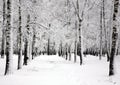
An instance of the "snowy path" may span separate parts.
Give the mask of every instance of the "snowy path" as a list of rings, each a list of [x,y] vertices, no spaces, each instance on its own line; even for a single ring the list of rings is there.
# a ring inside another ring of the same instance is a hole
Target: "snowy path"
[[[36,58],[27,66],[25,66],[21,69],[23,70],[15,71],[15,73],[13,75],[4,77],[2,76],[0,76],[0,85],[118,85],[110,80],[107,75],[108,71],[108,63],[105,61],[100,61],[96,58],[87,58],[83,59],[87,62],[83,62],[86,63],[82,66],[79,65],[79,63],[74,63],[71,61],[65,61],[63,58],[55,56],[41,56]]]

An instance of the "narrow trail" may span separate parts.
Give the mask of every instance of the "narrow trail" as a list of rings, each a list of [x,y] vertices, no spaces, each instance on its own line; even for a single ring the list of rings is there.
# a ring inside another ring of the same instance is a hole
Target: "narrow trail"
[[[30,62],[28,66],[24,66],[21,70],[17,71],[12,75],[4,77],[0,77],[0,85],[114,85],[114,84],[110,82],[108,78],[106,72],[107,74],[107,69],[102,69],[107,67],[105,66],[102,65],[105,64],[104,61],[99,63],[97,59],[93,60],[89,60],[89,62],[88,62],[86,57],[86,61],[89,63],[80,67],[79,62],[77,63],[73,63],[73,61],[67,61],[64,59],[60,57],[56,56],[38,56],[40,57],[36,57],[33,61]]]

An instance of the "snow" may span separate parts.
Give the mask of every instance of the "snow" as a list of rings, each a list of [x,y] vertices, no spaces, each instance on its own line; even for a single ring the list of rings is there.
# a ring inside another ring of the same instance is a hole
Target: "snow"
[[[109,63],[107,62],[105,57],[100,61],[98,57],[88,55],[87,57],[84,57],[84,63],[81,67],[79,64],[79,61],[76,62],[78,63],[74,63],[72,58],[72,61],[66,61],[64,58],[56,56],[50,56],[42,55],[37,57],[26,66],[22,66],[24,67],[20,70],[16,70],[17,68],[17,57],[18,56],[14,55],[14,74],[7,76],[5,76],[3,75],[5,66],[5,59],[0,59],[0,85],[120,85],[119,79],[120,79],[119,71],[120,69],[117,67],[120,65],[119,60],[120,62],[120,58],[118,55],[117,59],[116,68],[118,68],[119,69],[116,69],[116,73],[118,74],[112,77],[109,77],[108,75],[108,71]],[[76,59],[78,60],[80,59]]]

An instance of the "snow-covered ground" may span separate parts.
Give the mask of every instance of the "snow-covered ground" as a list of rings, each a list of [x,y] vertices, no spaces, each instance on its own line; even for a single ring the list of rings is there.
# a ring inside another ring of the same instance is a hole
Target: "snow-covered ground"
[[[120,69],[120,57],[117,57],[117,61],[116,65],[117,67],[116,74],[117,72],[116,76],[110,77],[108,75],[108,70],[109,64],[110,63],[106,62],[106,58],[104,58],[100,61],[98,57],[90,56],[89,55],[86,57],[84,57],[84,63],[81,67],[78,60],[77,63],[74,63],[72,59],[72,61],[67,61],[64,59],[60,57],[56,56],[40,56],[36,57],[33,61],[30,62],[28,66],[24,66],[21,70],[18,71],[16,70],[17,66],[17,56],[14,56],[14,73],[13,75],[5,76],[3,75],[5,66],[5,59],[0,59],[0,85],[120,85],[120,77],[119,73]]]

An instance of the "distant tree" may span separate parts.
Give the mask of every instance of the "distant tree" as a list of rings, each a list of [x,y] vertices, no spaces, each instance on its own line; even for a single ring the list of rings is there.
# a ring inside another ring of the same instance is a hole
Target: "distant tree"
[[[69,62],[71,59],[71,45],[69,45],[68,48],[69,58]]]
[[[66,42],[65,49],[65,59],[68,60],[68,44]]]
[[[62,42],[61,40],[59,47],[59,51],[57,52],[59,52],[59,56],[63,56],[63,49]]]
[[[77,31],[78,33],[77,29],[78,31],[77,26],[77,20],[75,23],[76,35],[75,36],[75,40],[74,53],[74,62],[76,62],[77,52],[77,34],[78,36]]]
[[[50,39],[48,39],[48,43],[47,50],[47,55],[50,55]]]
[[[32,40],[32,59],[34,59],[35,56],[36,30],[35,27],[33,27],[33,37],[32,37],[33,40]],[[36,19],[37,17],[35,17],[34,22],[36,22]],[[34,26],[36,26],[34,25]]]
[[[35,36],[36,38],[35,29],[33,33],[33,34],[32,47],[32,59],[34,59],[35,53]]]
[[[102,57],[102,48],[103,48],[103,42],[102,42],[103,41],[103,9],[101,4],[101,7],[100,7],[100,55],[99,55],[99,59],[101,60],[101,57]],[[101,3],[102,4],[102,3]]]

